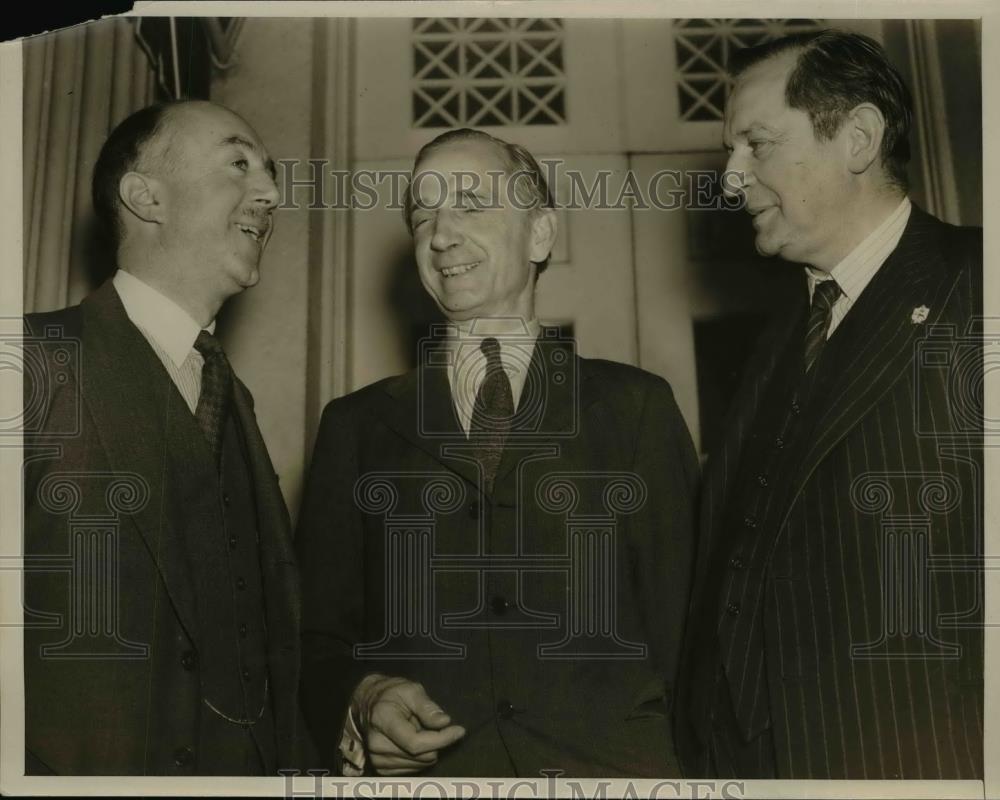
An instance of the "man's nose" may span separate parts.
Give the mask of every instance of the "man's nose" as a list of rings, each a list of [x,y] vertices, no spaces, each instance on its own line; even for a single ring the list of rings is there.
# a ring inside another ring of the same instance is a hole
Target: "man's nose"
[[[261,170],[253,187],[253,199],[255,204],[263,206],[270,210],[276,207],[280,199],[280,193],[273,177],[269,171]]]
[[[738,199],[744,196],[744,190],[748,188],[753,179],[752,174],[748,169],[744,158],[735,151],[730,154],[721,181],[722,189],[727,199]]]
[[[433,235],[430,243],[432,249],[442,251],[461,243],[463,236],[460,229],[459,220],[459,212],[452,209],[442,208],[435,214]]]

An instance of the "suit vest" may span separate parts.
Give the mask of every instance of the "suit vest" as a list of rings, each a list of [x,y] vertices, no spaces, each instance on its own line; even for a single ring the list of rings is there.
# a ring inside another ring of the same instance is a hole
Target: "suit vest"
[[[218,492],[223,526],[187,544],[194,574],[201,629],[205,634],[195,664],[185,664],[185,668],[200,668],[202,703],[196,773],[200,774],[251,775],[276,773],[276,742],[267,657],[267,643],[255,497],[242,430],[234,412],[229,415],[224,435],[220,479],[210,490]]]

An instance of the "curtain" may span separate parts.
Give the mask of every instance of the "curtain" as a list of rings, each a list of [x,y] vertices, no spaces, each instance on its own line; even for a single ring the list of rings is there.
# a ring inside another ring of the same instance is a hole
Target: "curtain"
[[[113,18],[27,39],[23,44],[24,76],[23,140],[24,144],[24,306],[25,312],[50,310],[74,304],[112,272],[112,254],[101,251],[90,196],[91,173],[100,149],[111,129],[131,113],[153,101],[153,77],[146,58],[135,39],[132,20]]]

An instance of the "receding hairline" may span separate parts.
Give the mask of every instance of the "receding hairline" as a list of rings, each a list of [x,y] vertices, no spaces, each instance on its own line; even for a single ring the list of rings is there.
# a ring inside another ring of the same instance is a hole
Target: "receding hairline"
[[[176,139],[182,131],[180,124],[184,116],[199,111],[220,112],[240,122],[247,130],[252,132],[255,136],[249,137],[239,132],[228,132],[215,143],[221,146],[229,144],[241,145],[258,154],[265,160],[272,177],[276,175],[276,167],[250,123],[237,113],[222,105],[214,102],[196,99],[174,103],[165,107],[157,124],[155,133],[144,144],[135,166],[136,171],[142,171],[158,165],[167,171],[175,169],[178,164],[175,148]]]

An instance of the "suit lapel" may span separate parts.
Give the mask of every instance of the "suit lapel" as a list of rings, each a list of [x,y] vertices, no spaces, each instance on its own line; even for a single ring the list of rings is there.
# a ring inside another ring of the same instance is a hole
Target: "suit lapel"
[[[592,393],[581,377],[580,361],[569,346],[561,339],[553,337],[549,329],[543,329],[535,345],[511,429],[498,466],[494,484],[496,486],[524,459],[525,451],[518,443],[552,445],[573,431],[574,423],[578,427],[584,408],[598,399],[599,395]]]
[[[199,641],[192,571],[184,558],[183,520],[200,511],[187,502],[199,493],[178,492],[177,480],[197,483],[204,478],[196,467],[207,459],[204,452],[187,452],[200,446],[207,451],[207,444],[192,436],[172,436],[170,432],[196,427],[192,414],[146,339],[129,320],[110,281],[80,304],[83,317],[82,360],[79,377],[82,397],[91,414],[113,471],[135,473],[150,487],[149,502],[131,518],[157,566],[178,617],[193,641]]]
[[[241,427],[247,447],[248,465],[256,499],[262,564],[264,570],[269,608],[276,612],[274,618],[269,621],[274,631],[297,631],[299,626],[298,580],[289,583],[289,573],[294,578],[295,559],[290,536],[290,523],[286,507],[278,486],[275,472],[257,423],[249,390],[237,379],[234,384],[234,411]],[[280,597],[281,603],[275,602]]]
[[[801,460],[790,467],[789,494],[778,507],[783,514],[817,466],[830,451],[913,366],[915,344],[927,328],[939,319],[957,280],[958,272],[945,269],[949,256],[944,250],[941,223],[913,206],[909,223],[899,243],[830,339],[820,363],[816,386],[807,408],[803,430],[809,438],[800,447]],[[923,323],[913,323],[913,312],[924,306],[929,312]]]
[[[805,277],[790,302],[793,309],[792,313],[782,310],[762,337],[753,357],[747,366],[742,384],[732,404],[724,427],[725,433],[723,442],[717,453],[710,455],[707,463],[702,496],[701,532],[702,550],[707,551],[717,528],[721,523],[734,486],[743,449],[767,388],[792,336],[798,331],[808,308]]]
[[[455,412],[447,373],[448,365],[429,358],[429,363],[385,383],[385,406],[380,416],[392,430],[479,489],[479,472],[475,461],[461,457],[462,449],[469,450],[469,441],[459,425]]]

